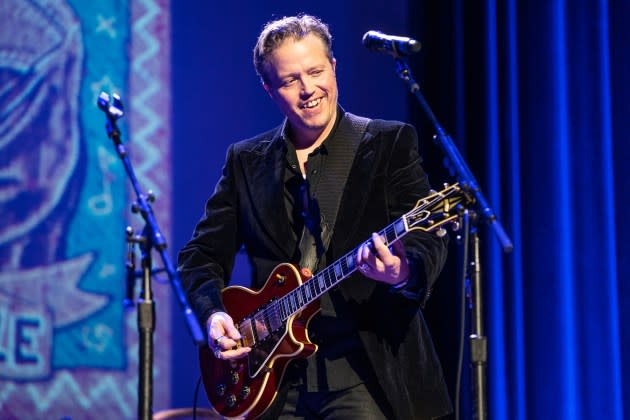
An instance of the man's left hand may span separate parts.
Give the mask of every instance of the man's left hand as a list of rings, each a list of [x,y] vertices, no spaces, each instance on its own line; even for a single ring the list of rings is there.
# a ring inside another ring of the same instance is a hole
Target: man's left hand
[[[376,233],[372,233],[373,250],[366,244],[361,245],[357,253],[356,260],[359,271],[366,277],[392,285],[398,285],[407,281],[409,274],[409,266],[406,257],[404,245],[399,241],[395,242],[392,247],[392,251],[386,246],[382,238]]]

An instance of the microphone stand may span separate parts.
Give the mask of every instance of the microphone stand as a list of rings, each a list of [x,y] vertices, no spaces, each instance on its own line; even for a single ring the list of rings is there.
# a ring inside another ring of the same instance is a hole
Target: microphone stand
[[[153,193],[143,194],[124,145],[121,140],[120,131],[115,122],[124,115],[123,106],[119,96],[113,93],[111,100],[107,93],[101,92],[97,101],[99,108],[106,114],[107,120],[106,128],[108,136],[114,143],[117,153],[122,161],[136,195],[136,200],[132,205],[132,213],[140,213],[146,224],[141,235],[134,236],[131,227],[126,229],[128,248],[126,268],[127,272],[127,295],[123,304],[128,307],[132,305],[133,281],[139,275],[135,271],[135,260],[132,247],[137,243],[141,251],[141,266],[142,288],[138,305],[139,357],[138,406],[138,418],[144,420],[152,419],[153,353],[153,335],[155,328],[155,304],[151,287],[151,275],[153,274],[151,253],[154,248],[160,255],[174,291],[194,341],[199,344],[205,343],[205,339],[197,319],[190,308],[184,293],[177,273],[166,251],[167,244],[159,228],[150,204],[154,199]]]
[[[407,84],[410,91],[416,98],[433,125],[436,133],[432,138],[440,148],[445,157],[447,168],[453,172],[458,183],[473,196],[476,208],[471,223],[466,223],[466,228],[470,230],[464,234],[472,241],[472,260],[469,264],[472,268],[472,301],[473,308],[470,339],[471,361],[473,368],[473,380],[474,418],[481,420],[487,420],[487,384],[486,380],[487,354],[487,338],[484,334],[483,325],[483,317],[482,280],[480,262],[480,241],[477,228],[478,220],[490,224],[505,253],[512,252],[513,245],[484,196],[475,178],[449,135],[445,133],[420,91],[419,86],[412,76],[407,62],[398,54],[394,54],[398,75]]]

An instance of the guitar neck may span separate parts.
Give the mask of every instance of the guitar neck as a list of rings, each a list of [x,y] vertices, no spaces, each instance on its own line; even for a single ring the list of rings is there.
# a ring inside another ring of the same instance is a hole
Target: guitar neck
[[[302,309],[348,277],[357,270],[356,261],[356,256],[360,247],[366,245],[373,249],[372,239],[361,244],[327,267],[314,275],[311,279],[287,294],[273,303],[276,308],[276,313],[279,314],[281,319],[285,320]],[[401,238],[408,233],[409,228],[406,222],[406,214],[378,233],[387,247]]]

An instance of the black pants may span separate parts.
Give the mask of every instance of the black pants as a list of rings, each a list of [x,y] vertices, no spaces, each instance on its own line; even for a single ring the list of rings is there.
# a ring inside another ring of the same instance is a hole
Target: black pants
[[[291,385],[282,389],[278,398],[262,418],[266,420],[277,419],[285,420],[304,419],[313,420],[317,419],[328,420],[385,420],[389,417],[384,414],[383,410],[368,391],[364,384],[360,384],[353,387],[339,391],[321,392],[306,392],[305,385]]]

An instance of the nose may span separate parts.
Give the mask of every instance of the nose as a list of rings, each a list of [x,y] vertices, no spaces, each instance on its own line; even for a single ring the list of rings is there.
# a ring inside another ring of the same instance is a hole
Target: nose
[[[301,95],[307,97],[311,95],[315,92],[315,85],[312,80],[311,81],[309,77],[303,77],[301,81]]]

